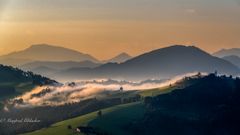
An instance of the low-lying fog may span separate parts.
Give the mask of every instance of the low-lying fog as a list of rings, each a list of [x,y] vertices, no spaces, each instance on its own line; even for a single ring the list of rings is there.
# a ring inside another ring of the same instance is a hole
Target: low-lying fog
[[[191,73],[179,76],[178,76],[172,79],[166,80],[148,80],[141,82],[116,81],[116,80],[105,79],[80,82],[67,83],[63,85],[59,86],[48,86],[38,87],[29,92],[26,93],[12,100],[12,102],[15,102],[16,107],[28,107],[41,106],[52,105],[50,106],[58,105],[62,105],[68,103],[76,102],[80,102],[82,100],[89,98],[97,98],[103,93],[109,91],[117,91],[121,92],[120,89],[122,87],[124,92],[125,91],[138,90],[138,91],[150,89],[157,88],[165,87],[175,83],[178,81],[180,81],[183,77],[196,75],[196,73]]]

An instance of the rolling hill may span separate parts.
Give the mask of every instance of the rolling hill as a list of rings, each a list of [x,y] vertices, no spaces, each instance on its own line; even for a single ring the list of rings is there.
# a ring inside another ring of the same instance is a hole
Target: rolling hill
[[[240,73],[240,71],[238,67],[227,61],[213,56],[207,53],[200,49],[193,46],[188,46],[177,45],[169,47],[163,48],[149,52],[133,58],[125,62],[119,64],[117,63],[108,63],[92,69],[90,68],[76,68],[63,71],[56,74],[56,78],[62,78],[64,77],[70,79],[82,79],[105,78],[111,78],[133,80],[143,80],[151,78],[159,78],[164,79],[183,74],[191,72],[211,72],[218,71],[219,73],[236,75]]]
[[[128,121],[129,123],[129,121],[142,118],[144,114],[144,106],[143,104],[138,102],[139,103],[133,103],[122,105],[120,105],[112,107],[102,110],[104,116],[98,119],[97,112],[93,112],[82,116],[71,119],[57,123],[48,128],[29,133],[23,134],[26,135],[50,135],[48,134],[55,135],[59,135],[74,134],[74,131],[67,128],[71,124],[72,128],[76,128],[79,126],[94,125],[92,126],[97,125],[101,126],[101,128],[109,129],[111,133],[115,135],[117,134],[122,135],[120,134],[128,135],[129,133],[125,131],[124,131],[120,128]],[[85,134],[81,134],[79,135],[83,135]]]
[[[213,55],[221,58],[227,56],[229,56],[234,55],[240,57],[240,48],[233,48],[231,49],[223,49],[217,52],[213,53]]]
[[[240,69],[240,57],[232,55],[230,56],[226,56],[221,59],[224,59],[239,67]]]
[[[40,44],[36,45],[33,45],[30,47],[26,49],[21,51],[15,52],[2,56],[0,56],[0,63],[7,65],[11,65],[18,66],[31,62],[36,61],[77,61],[79,62],[82,61],[86,61],[99,62],[98,60],[91,56],[87,54],[84,54],[80,52],[73,50],[61,47],[54,46],[45,44]]]
[[[177,134],[182,135],[190,135],[194,134],[199,135],[213,134],[224,135],[224,134],[235,135],[239,135],[238,124],[240,119],[239,115],[240,111],[239,107],[240,99],[239,101],[240,91],[240,78],[233,79],[232,77],[221,76],[217,76],[214,74],[209,74],[211,75],[185,78],[181,84],[185,86],[185,84],[191,84],[185,87],[179,86],[175,88],[175,90],[152,97],[145,97],[144,102],[138,102],[116,106],[105,109],[102,110],[102,115],[98,116],[98,112],[94,112],[81,116],[54,124],[50,127],[26,134],[27,135],[45,135],[49,134],[53,135],[76,134],[75,129],[78,127],[88,127],[103,134],[122,135],[120,134],[131,135],[140,134],[145,135],[152,134],[156,135],[161,134],[173,135]],[[67,128],[71,125],[71,129]]]
[[[34,74],[31,72],[25,72],[19,69],[8,66],[0,65],[0,98],[17,95],[24,93],[26,91],[30,90],[34,87],[36,86],[47,85],[53,85],[57,83],[57,82],[48,78],[38,75]]]

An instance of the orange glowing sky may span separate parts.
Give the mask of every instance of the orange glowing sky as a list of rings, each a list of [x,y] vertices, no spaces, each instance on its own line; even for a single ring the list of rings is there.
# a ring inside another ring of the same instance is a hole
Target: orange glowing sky
[[[74,0],[0,0],[0,54],[5,54],[14,51],[21,50],[28,47],[32,44],[45,43],[71,48],[81,52],[88,53],[100,59],[107,59],[121,52],[126,52],[132,55],[137,55],[144,52],[158,48],[164,47],[173,44],[180,44],[195,45],[209,52],[213,52],[223,48],[232,48],[240,47],[240,0],[165,0]]]

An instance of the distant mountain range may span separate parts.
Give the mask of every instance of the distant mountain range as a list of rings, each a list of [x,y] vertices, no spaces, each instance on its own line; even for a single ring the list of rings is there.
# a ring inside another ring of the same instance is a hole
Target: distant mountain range
[[[122,53],[118,55],[111,59],[104,61],[102,62],[107,63],[122,63],[132,58],[133,57],[126,53]]]
[[[234,55],[240,57],[240,48],[233,48],[231,49],[223,49],[217,52],[213,53],[213,55],[221,58],[227,56],[229,56]]]
[[[102,64],[92,62],[90,61],[84,61],[80,62],[68,61],[59,62],[49,61],[34,61],[36,62],[31,62],[20,66],[20,68],[26,71],[31,71],[35,73],[40,74],[45,76],[49,76],[53,74],[62,70],[66,70],[72,68],[94,68],[101,65]]]
[[[134,80],[138,79],[161,78],[169,78],[174,76],[191,72],[211,72],[218,71],[219,73],[236,75],[240,73],[240,71],[238,67],[227,61],[213,56],[193,46],[188,46],[176,45],[156,50],[146,53],[119,64],[117,63],[108,63],[95,68],[74,68],[59,72],[54,76],[58,78],[73,79],[83,79],[104,78],[127,79]]]
[[[224,59],[239,67],[240,69],[240,57],[233,55],[229,56],[226,56],[222,58]]]
[[[28,63],[21,66],[20,67],[24,69],[30,70],[35,68],[43,66],[59,70],[64,70],[75,67],[86,67],[93,68],[98,66],[102,64],[92,62],[90,61],[83,61],[79,62],[69,61],[57,62],[51,61],[53,62],[49,61],[36,61],[34,62]]]
[[[33,45],[30,47],[26,49],[21,51],[15,52],[2,56],[0,56],[0,63],[3,64],[8,65],[19,66],[30,62],[37,61],[53,61],[57,62],[70,61],[75,61],[79,62],[84,61],[90,61],[99,63],[99,61],[95,58],[87,54],[82,53],[77,51],[61,47],[54,46],[45,44],[39,44],[37,45]]]

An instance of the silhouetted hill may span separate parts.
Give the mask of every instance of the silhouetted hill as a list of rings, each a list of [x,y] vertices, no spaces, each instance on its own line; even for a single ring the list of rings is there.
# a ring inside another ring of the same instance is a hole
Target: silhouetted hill
[[[217,52],[213,53],[213,55],[221,58],[225,56],[235,55],[236,56],[240,57],[240,48],[233,48],[231,49],[223,49]]]
[[[106,63],[122,63],[132,58],[129,54],[125,53],[122,53],[118,55],[111,59],[104,61]]]
[[[168,94],[160,95],[156,97],[151,97],[145,98],[145,104],[147,109],[144,118],[138,121],[134,121],[128,128],[132,130],[133,134],[139,134],[146,135],[151,132],[151,134],[159,134],[176,135],[174,134],[183,135],[238,135],[240,132],[238,127],[240,120],[240,110],[239,106],[240,102],[239,98],[240,94],[240,79],[234,79],[230,77],[218,77],[212,74],[205,77],[195,78],[186,78],[185,82],[195,82],[191,85],[182,89],[177,89]]]
[[[57,83],[57,82],[48,78],[44,77],[40,75],[33,74],[32,72],[25,72],[19,69],[8,66],[0,65],[0,97],[8,95],[12,95],[21,94],[21,92],[23,92],[27,90],[31,90],[31,88],[35,86],[48,85],[52,85]],[[9,90],[11,90],[10,94],[9,91]]]
[[[68,70],[57,74],[58,77],[74,78],[83,79],[96,78],[96,77],[100,78],[137,79],[162,78],[169,78],[174,76],[191,72],[213,72],[217,70],[219,73],[228,74],[232,74],[234,75],[239,74],[239,68],[229,62],[219,58],[211,56],[211,55],[193,46],[188,46],[177,45],[168,47],[152,51],[133,58],[125,62],[120,64],[114,63],[108,63],[93,69],[87,68],[82,69],[82,68],[72,70]]]
[[[224,59],[239,67],[240,69],[240,57],[232,55],[230,56],[226,56],[221,59]]]
[[[9,65],[13,65],[15,63],[11,62],[9,64],[7,60],[12,59],[23,61],[24,62],[18,63],[17,61],[15,65],[20,65],[28,63],[30,61],[80,61],[86,61],[99,62],[98,60],[91,56],[90,55],[81,53],[77,51],[61,47],[54,46],[45,44],[41,44],[37,45],[33,45],[30,47],[22,51],[10,53],[11,54],[5,55],[0,57],[0,62],[3,64]],[[26,59],[29,61],[24,61]]]

